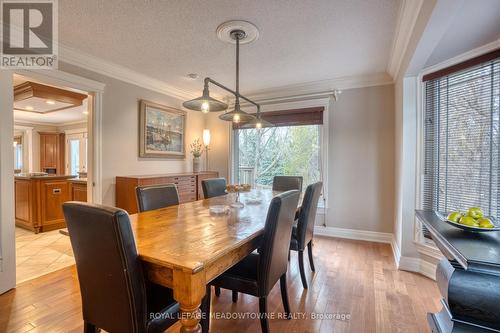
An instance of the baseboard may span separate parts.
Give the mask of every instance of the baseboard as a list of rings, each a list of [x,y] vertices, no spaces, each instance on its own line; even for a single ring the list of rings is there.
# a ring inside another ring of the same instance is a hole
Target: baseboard
[[[408,257],[402,256],[399,262],[398,269],[407,271],[416,272],[421,274],[433,280],[436,280],[436,265],[422,259],[418,258]]]
[[[315,234],[318,235],[329,237],[343,238],[348,239],[359,240],[391,244],[393,237],[392,233],[387,233],[368,231],[352,229],[348,229],[333,227],[315,226]]]

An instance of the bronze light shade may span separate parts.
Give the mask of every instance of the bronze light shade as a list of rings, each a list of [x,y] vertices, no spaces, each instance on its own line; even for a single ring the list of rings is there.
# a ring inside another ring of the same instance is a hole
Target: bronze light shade
[[[196,111],[200,111],[204,113],[212,112],[216,112],[225,110],[229,107],[226,103],[222,102],[210,97],[208,87],[205,87],[203,91],[203,95],[195,99],[190,100],[183,103],[183,106],[188,109]]]
[[[233,111],[227,112],[219,116],[220,119],[226,121],[231,121],[235,123],[245,122],[249,122],[255,119],[255,116],[252,115],[245,112],[241,110],[240,105],[238,99],[235,104],[235,107]]]
[[[240,126],[242,128],[257,128],[274,127],[274,124],[271,123],[263,119],[262,118],[260,114],[258,114],[254,119]]]

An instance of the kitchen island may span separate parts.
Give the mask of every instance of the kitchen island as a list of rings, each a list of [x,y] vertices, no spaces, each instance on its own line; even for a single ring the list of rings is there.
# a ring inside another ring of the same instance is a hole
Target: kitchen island
[[[16,226],[30,230],[36,233],[58,229],[66,227],[62,207],[63,203],[72,199],[71,192],[70,180],[77,177],[70,175],[55,175],[19,174],[15,176],[15,216]]]

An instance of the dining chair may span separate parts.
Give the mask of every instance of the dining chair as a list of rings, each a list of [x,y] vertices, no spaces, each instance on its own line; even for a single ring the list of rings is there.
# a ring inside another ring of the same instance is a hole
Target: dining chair
[[[290,314],[290,309],[287,292],[286,275],[288,265],[289,241],[291,235],[294,217],[300,194],[299,190],[292,190],[280,194],[273,198],[269,207],[263,233],[258,252],[252,253],[210,283],[211,285],[251,295],[259,298],[259,307],[261,327],[263,333],[269,332],[269,325],[267,317],[267,298],[271,290],[279,279],[280,283],[282,301],[287,319],[291,319]],[[203,303],[203,309],[208,319],[203,322],[204,333],[208,331],[210,311],[211,288],[207,285],[207,293]]]
[[[227,194],[226,191],[226,182],[225,178],[211,178],[203,180],[202,181],[202,185],[203,193],[205,198],[210,198]]]
[[[302,191],[303,176],[274,176],[273,180],[272,189],[274,191],[285,191],[297,189],[296,190]]]
[[[112,333],[140,333],[145,332],[149,333],[162,332],[177,321],[179,305],[173,298],[172,290],[146,281],[137,252],[128,214],[122,209],[79,202],[68,202],[63,204],[63,210],[75,259],[81,293],[84,324],[84,333],[95,333],[102,329]]]
[[[144,186],[140,186],[136,187],[136,195],[138,208],[139,212],[148,211],[163,208],[179,204],[179,198],[177,188],[174,184],[166,184],[164,185]]]
[[[312,244],[315,220],[319,198],[321,194],[323,184],[321,181],[307,186],[300,209],[298,213],[297,225],[293,227],[290,245],[290,250],[298,251],[298,257],[301,280],[304,288],[307,289],[308,287],[304,269],[304,265],[303,254],[307,245],[308,250],[308,255],[311,269],[314,273],[315,269],[313,260],[312,249]]]

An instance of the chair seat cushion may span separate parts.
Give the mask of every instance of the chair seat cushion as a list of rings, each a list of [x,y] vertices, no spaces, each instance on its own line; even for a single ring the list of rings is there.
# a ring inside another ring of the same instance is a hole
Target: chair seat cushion
[[[258,296],[258,287],[257,282],[258,274],[259,254],[255,253],[252,253],[246,257],[234,266],[211,282],[210,284],[219,287],[256,296]]]
[[[147,315],[148,313],[147,322],[148,333],[162,332],[172,325],[178,320],[179,304],[173,299],[173,292],[171,289],[152,283],[148,283],[146,288],[148,307]]]

